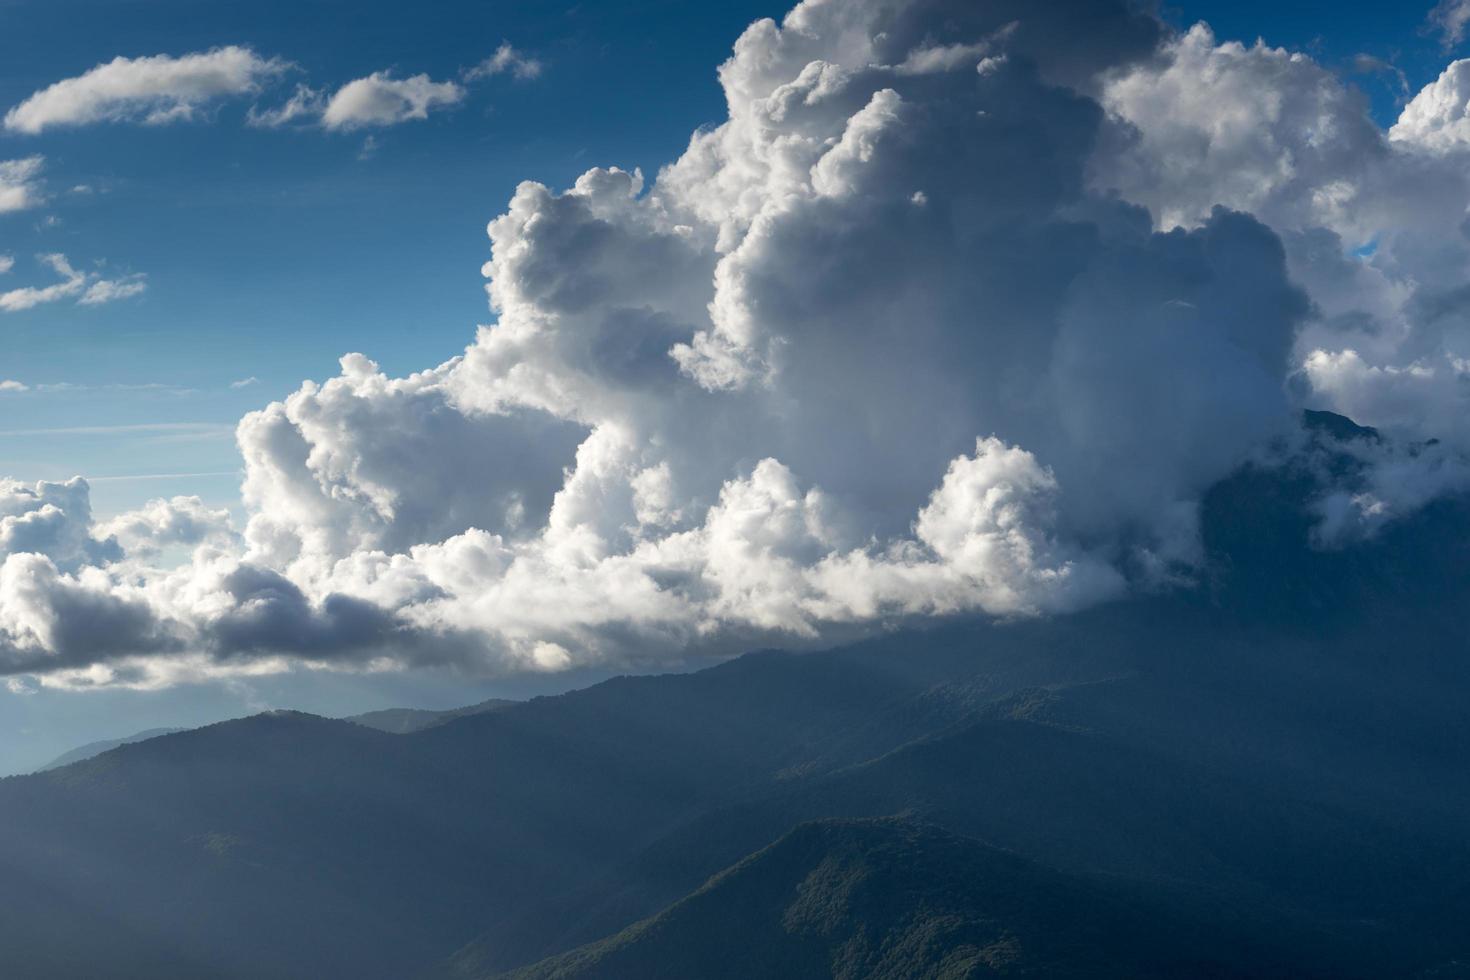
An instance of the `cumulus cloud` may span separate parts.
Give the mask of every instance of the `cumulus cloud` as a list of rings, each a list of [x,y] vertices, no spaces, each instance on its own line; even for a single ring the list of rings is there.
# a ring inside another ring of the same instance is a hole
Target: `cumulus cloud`
[[[49,128],[105,122],[137,122],[159,124],[193,119],[209,104],[225,97],[256,94],[265,82],[289,67],[283,60],[262,58],[249,48],[230,46],[177,57],[166,55],[136,58],[118,57],[79,76],[59,81],[33,94],[5,114],[5,128],[14,132],[34,134]]]
[[[198,496],[177,496],[170,499],[154,499],[137,510],[125,513],[98,525],[94,532],[105,539],[114,540],[130,557],[150,556],[169,546],[196,547],[206,543],[229,545],[235,537],[227,509],[209,509]]]
[[[509,42],[503,42],[491,56],[463,73],[463,79],[468,82],[503,74],[509,74],[517,80],[523,81],[537,78],[543,73],[544,65],[539,59],[529,56],[513,47]]]
[[[1307,289],[1314,306],[1293,344],[1295,382],[1308,405],[1336,410],[1390,433],[1398,446],[1440,441],[1440,451],[1416,456],[1412,466],[1381,459],[1385,473],[1393,473],[1373,496],[1378,516],[1404,514],[1435,494],[1462,486],[1463,467],[1451,461],[1426,468],[1425,460],[1470,451],[1470,434],[1464,425],[1470,348],[1470,296],[1463,286],[1470,250],[1463,228],[1470,183],[1467,179],[1466,62],[1455,62],[1405,106],[1398,121],[1385,133],[1373,122],[1363,96],[1305,55],[1267,46],[1220,42],[1201,24],[1165,44],[1160,57],[1111,77],[1101,94],[1115,124],[1090,167],[1093,184],[1148,205],[1157,227],[1193,227],[1217,204],[1250,211],[1280,234],[1293,279]]]
[[[719,71],[730,113],[654,176],[598,167],[562,191],[527,181],[489,226],[488,297],[494,316],[459,357],[407,377],[390,377],[364,355],[240,421],[247,522],[238,535],[196,501],[165,501],[85,530],[120,553],[84,559],[24,550],[0,586],[0,661],[57,685],[156,684],[304,664],[367,670],[436,662],[476,671],[557,670],[588,664],[646,665],[769,642],[819,643],[916,617],[970,613],[1009,617],[1059,612],[1188,579],[1200,560],[1197,503],[1209,486],[1296,431],[1302,407],[1342,408],[1386,429],[1351,482],[1321,502],[1319,544],[1345,544],[1461,482],[1467,438],[1460,403],[1470,319],[1463,223],[1470,173],[1453,151],[1429,152],[1379,130],[1358,94],[1303,54],[1219,41],[1203,25],[1175,36],[1129,2],[806,1],[782,20],[752,24]],[[341,106],[338,128],[424,117],[435,82],[375,75]],[[153,568],[170,548],[193,547],[187,563]]]
[[[7,313],[23,311],[42,305],[72,299],[78,304],[89,306],[100,305],[135,296],[146,290],[146,277],[140,273],[110,280],[75,268],[63,254],[47,254],[39,257],[42,264],[50,268],[61,280],[46,286],[27,286],[0,292],[0,312]]]
[[[73,570],[80,566],[102,564],[121,558],[121,551],[116,542],[105,535],[95,537],[91,517],[89,489],[84,479],[76,478],[63,483],[45,481],[29,486],[10,480],[0,481],[0,557],[21,553],[37,554],[64,569]]]
[[[0,162],[0,214],[37,207],[44,199],[39,178],[44,165],[44,157],[37,155],[28,157]],[[13,260],[8,257],[0,257],[0,272],[8,271]]]
[[[1405,107],[1398,120],[1389,131],[1389,138],[1403,145],[1440,153],[1461,148],[1470,143],[1470,60],[1461,59],[1453,62],[1431,83],[1415,95]],[[1470,3],[1465,7],[1470,13]]]

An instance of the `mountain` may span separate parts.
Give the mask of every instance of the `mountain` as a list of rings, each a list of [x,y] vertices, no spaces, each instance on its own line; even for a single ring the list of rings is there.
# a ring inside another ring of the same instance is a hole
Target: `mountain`
[[[695,673],[617,678],[580,691],[499,707],[398,736],[346,721],[280,711],[152,739],[49,772],[0,781],[0,939],[8,974],[41,980],[78,977],[405,978],[704,976],[1459,976],[1470,961],[1470,765],[1470,626],[1470,498],[1444,498],[1350,549],[1314,549],[1309,533],[1323,474],[1344,467],[1329,431],[1299,464],[1247,467],[1211,491],[1201,512],[1207,559],[1197,585],[1055,618],[903,629],[822,653],[756,652]]]
[[[393,734],[406,734],[442,724],[457,718],[501,709],[517,702],[504,699],[490,699],[476,704],[450,709],[438,710],[403,708],[383,709],[346,717],[344,720]],[[121,746],[187,730],[183,728],[153,728],[120,738],[95,741],[68,751],[35,771],[42,772],[67,766],[93,757]]]
[[[443,724],[457,718],[503,709],[518,702],[505,699],[491,699],[471,705],[452,709],[437,710],[402,708],[383,709],[345,717],[346,721],[394,734],[407,734]]]
[[[153,728],[120,738],[101,740],[85,744],[64,753],[35,771],[42,772],[62,767],[85,760],[123,745],[127,745],[185,730],[178,728]]]
[[[772,844],[717,875],[689,897],[603,941],[512,973],[514,980],[574,980],[585,977],[651,980],[835,977],[840,980],[1012,976],[1119,978],[1243,975],[1278,952],[1252,946],[1236,926],[1215,921],[1187,902],[1172,905],[1135,895],[1111,882],[1065,875],[992,846],[905,819],[825,820],[802,824]]]

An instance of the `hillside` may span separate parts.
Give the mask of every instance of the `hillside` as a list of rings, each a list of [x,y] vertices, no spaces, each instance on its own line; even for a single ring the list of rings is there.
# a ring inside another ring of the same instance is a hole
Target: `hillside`
[[[393,708],[376,710],[346,717],[346,721],[394,734],[407,734],[443,724],[458,718],[502,709],[518,703],[511,700],[496,698],[457,708],[439,710],[406,708]]]
[[[648,980],[833,977],[837,980],[908,980],[912,978],[1048,977],[1127,978],[1229,975],[1282,956],[1251,944],[1237,929],[1200,914],[1204,910],[1139,899],[1108,881],[1068,877],[991,846],[904,819],[863,821],[827,820],[804,824],[715,877],[691,896],[610,938],[508,975],[515,980]],[[1285,967],[1256,975],[1288,975]]]
[[[155,728],[142,731],[125,737],[101,740],[85,744],[62,754],[36,770],[42,772],[59,768],[94,757],[117,747],[143,741],[185,730],[178,728]]]

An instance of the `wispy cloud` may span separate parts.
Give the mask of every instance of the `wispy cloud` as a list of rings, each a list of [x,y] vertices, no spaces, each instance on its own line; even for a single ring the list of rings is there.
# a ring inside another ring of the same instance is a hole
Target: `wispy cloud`
[[[135,274],[111,280],[76,269],[63,254],[54,253],[40,256],[39,260],[59,276],[61,281],[45,286],[24,286],[0,293],[0,312],[11,313],[30,309],[42,305],[74,298],[79,305],[96,306],[135,296],[146,290],[146,275]]]
[[[39,178],[44,165],[44,157],[35,155],[28,157],[0,162],[0,213],[29,209],[40,205],[44,199]],[[7,271],[9,266],[0,266],[0,272]]]
[[[509,74],[515,79],[523,81],[538,78],[544,70],[543,62],[516,49],[508,42],[503,42],[490,57],[462,73],[462,78],[468,82],[503,74]]]
[[[301,85],[288,102],[275,109],[252,108],[248,114],[248,123],[258,127],[278,127],[300,122],[340,131],[389,126],[427,118],[431,110],[456,104],[463,100],[466,93],[463,87],[452,81],[434,82],[426,73],[397,79],[388,71],[380,71],[344,84],[328,98],[323,91]]]
[[[79,305],[100,305],[138,295],[146,290],[146,278],[140,273],[117,280],[99,280],[92,283],[78,300]]]
[[[0,380],[0,392],[7,392],[14,393],[25,392],[29,390],[29,386],[21,382],[7,379],[8,380]]]
[[[231,382],[229,386],[232,389],[240,389],[259,384],[259,379],[253,375],[245,378]]]
[[[301,83],[287,102],[275,109],[261,109],[254,105],[247,111],[247,123],[252,126],[266,128],[285,126],[295,122],[314,123],[319,122],[327,103],[325,93]]]
[[[251,107],[246,118],[251,126],[270,128],[301,124],[342,131],[389,126],[427,118],[431,111],[460,103],[468,95],[465,86],[452,81],[434,81],[425,73],[397,79],[391,71],[381,71],[347,82],[329,95],[327,89],[301,84],[288,101],[275,108]],[[544,68],[543,62],[522,52],[505,42],[487,59],[461,72],[460,81],[467,84],[497,75],[507,75],[522,81],[540,77]],[[365,143],[359,157],[366,158],[377,148],[372,141]]]
[[[0,275],[8,273],[13,269],[15,260],[12,256],[0,254]]]
[[[231,470],[222,470],[194,472],[151,473],[102,476],[89,476],[85,479],[90,483],[124,482],[175,479],[230,477],[242,475],[240,468]]]
[[[1441,36],[1442,45],[1447,50],[1460,44],[1465,38],[1467,29],[1470,25],[1470,0],[1443,0],[1430,11],[1429,23]]]
[[[161,124],[195,118],[203,107],[220,98],[257,93],[265,81],[289,68],[289,63],[276,59],[264,59],[247,47],[232,46],[176,57],[166,55],[138,58],[119,57],[77,76],[59,81],[33,94],[5,114],[4,127],[14,132],[34,134],[49,128],[105,122],[134,122]]]

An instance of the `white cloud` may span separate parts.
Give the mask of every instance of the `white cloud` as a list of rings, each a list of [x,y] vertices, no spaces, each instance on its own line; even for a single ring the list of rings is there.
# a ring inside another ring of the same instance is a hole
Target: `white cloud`
[[[224,509],[210,509],[196,496],[176,496],[170,499],[152,499],[140,509],[123,514],[99,525],[95,533],[103,538],[116,540],[129,556],[149,556],[168,546],[196,547],[208,543],[226,546],[233,542],[234,535],[228,511]]]
[[[6,255],[0,255],[0,275],[7,274],[13,269],[15,260],[12,256]]]
[[[0,214],[32,208],[40,205],[44,199],[39,179],[44,163],[44,157],[37,155],[24,158],[0,162]],[[0,259],[0,272],[8,271],[11,259],[7,256]]]
[[[79,305],[100,305],[136,296],[146,291],[146,277],[140,273],[117,280],[97,280],[91,283],[78,301]]]
[[[28,485],[9,480],[0,481],[0,558],[21,553],[37,554],[63,568],[72,569],[85,565],[94,565],[122,556],[118,546],[105,535],[97,536],[93,533],[88,485],[78,477],[64,483],[44,482]]]
[[[397,80],[388,72],[381,71],[345,84],[330,97],[321,113],[321,123],[327,129],[342,130],[395,125],[408,121],[426,119],[431,109],[453,105],[461,101],[465,93],[463,88],[454,82],[433,82],[425,73]]]
[[[539,77],[545,68],[542,62],[517,50],[509,42],[503,42],[491,56],[463,73],[463,80],[473,81],[502,74],[509,74],[517,80],[530,80]]]
[[[37,92],[5,113],[5,127],[11,131],[34,134],[53,127],[124,121],[159,124],[195,118],[205,106],[221,98],[257,93],[265,82],[284,71],[289,65],[277,59],[263,59],[247,47],[231,46],[175,57],[164,55],[136,58],[118,57],[79,76],[65,79]]]
[[[1470,0],[1441,0],[1430,12],[1428,21],[1441,35],[1442,42],[1446,50],[1457,46],[1464,40],[1467,28],[1470,24]]]
[[[1435,81],[1426,86],[1409,101],[1389,133],[1391,139],[1404,145],[1440,152],[1463,148],[1470,143],[1470,60],[1460,59],[1447,66]]]
[[[96,274],[77,270],[61,253],[40,256],[41,262],[53,270],[60,278],[59,282],[40,287],[21,287],[0,293],[0,312],[18,312],[42,305],[74,298],[79,305],[100,305],[135,296],[147,289],[144,275],[136,274],[113,280],[102,279]]]
[[[327,99],[323,93],[306,85],[298,85],[292,97],[285,103],[277,108],[263,110],[253,105],[247,112],[247,123],[253,126],[270,128],[288,125],[297,122],[318,123],[327,104]]]
[[[30,390],[29,386],[21,382],[13,380],[6,379],[0,381],[0,392],[7,392],[14,393],[25,392]]]
[[[821,643],[912,617],[967,613],[1014,617],[1067,610],[1188,577],[1201,561],[1197,502],[1213,484],[1295,431],[1303,406],[1345,408],[1410,439],[1444,436],[1434,454],[1362,449],[1362,479],[1321,502],[1322,541],[1350,541],[1461,482],[1469,436],[1459,390],[1470,350],[1469,248],[1460,229],[1470,189],[1463,158],[1403,146],[1375,126],[1361,97],[1308,57],[1267,46],[1220,43],[1203,26],[1174,37],[1127,0],[853,2],[800,4],[784,21],[752,24],[719,72],[730,113],[645,186],[641,173],[598,167],[561,192],[527,181],[489,226],[488,296],[495,318],[456,359],[397,379],[358,353],[342,358],[340,374],[247,415],[238,426],[248,520],[238,540],[197,502],[167,501],[84,532],[123,553],[69,564],[44,549],[9,554],[0,583],[0,662],[53,684],[153,686],[236,671],[318,667],[373,670],[429,662],[488,672],[660,663],[763,643]],[[342,104],[338,128],[423,117],[433,105],[381,73]],[[177,528],[190,528],[191,560],[169,569],[148,566]]]
[[[74,269],[63,255],[53,254],[41,257],[44,264],[48,265],[61,278],[60,282],[43,287],[21,287],[0,293],[0,312],[16,312],[32,308],[36,306],[78,296],[87,288],[87,275]]]
[[[253,375],[245,378],[234,381],[229,384],[230,389],[240,389],[259,384],[259,379]]]

